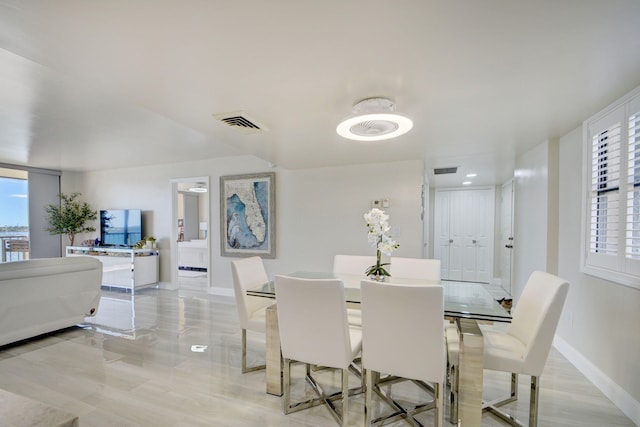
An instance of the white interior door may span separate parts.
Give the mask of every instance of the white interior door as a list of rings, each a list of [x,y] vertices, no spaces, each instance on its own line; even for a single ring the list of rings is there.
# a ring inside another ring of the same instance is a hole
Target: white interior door
[[[511,180],[502,186],[501,197],[501,219],[500,242],[500,253],[501,285],[505,291],[512,295],[513,245],[513,219],[514,197],[514,190],[513,181]]]
[[[436,213],[434,220],[434,233],[436,237],[434,257],[441,260],[442,272],[442,279],[484,282],[489,282],[493,274],[493,253],[494,241],[493,236],[495,211],[494,206],[495,192],[493,188],[467,190],[446,190],[436,191],[434,209]]]
[[[441,260],[441,279],[449,279],[449,266],[450,236],[449,232],[450,206],[450,196],[449,192],[436,191],[434,199],[434,258]]]
[[[466,216],[461,214],[466,208],[466,200],[463,191],[450,191],[450,231],[449,229],[450,243],[449,280],[463,280],[464,256],[466,245],[466,233],[468,228],[466,222]]]

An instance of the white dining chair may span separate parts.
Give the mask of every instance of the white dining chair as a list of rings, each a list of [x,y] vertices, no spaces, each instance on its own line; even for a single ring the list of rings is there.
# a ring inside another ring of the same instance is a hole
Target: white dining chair
[[[443,400],[445,373],[444,304],[443,287],[439,285],[410,285],[388,284],[371,281],[361,281],[362,312],[363,322],[362,326],[363,340],[362,365],[366,374],[365,401],[365,426],[384,423],[401,416],[414,425],[421,425],[414,419],[415,415],[428,409],[435,409],[433,425],[442,426],[444,405]],[[414,408],[407,408],[393,398],[393,385],[387,394],[380,387],[383,383],[397,382],[398,378],[412,380],[423,389],[433,393],[433,401],[425,403],[417,403]],[[373,392],[394,408],[394,412],[389,415],[374,417],[373,410]],[[433,388],[429,387],[428,383],[433,383]],[[380,374],[387,374],[380,379]]]
[[[390,262],[390,274],[396,278],[421,279],[437,282],[441,280],[441,264],[440,260],[436,259],[410,258],[398,257],[391,257]]]
[[[484,344],[484,369],[511,373],[511,387],[509,395],[483,404],[483,411],[489,411],[509,424],[516,426],[522,425],[518,420],[497,408],[517,400],[518,384],[518,374],[531,376],[529,411],[529,427],[537,427],[539,392],[539,380],[547,360],[570,284],[565,280],[554,275],[537,270],[531,274],[519,299],[512,312],[512,321],[505,331],[483,328]],[[457,395],[458,381],[457,366],[459,354],[459,339],[456,334],[447,334],[449,360],[454,366],[455,373],[451,382],[451,420],[455,421],[457,417]]]
[[[359,275],[364,276],[367,269],[376,264],[376,256],[346,255],[339,254],[334,256],[333,269],[333,273],[338,274],[342,274]]]
[[[282,398],[283,412],[287,414],[321,404],[325,404],[340,425],[347,426],[349,402],[349,371],[354,361],[361,351],[362,343],[362,330],[348,324],[343,281],[332,279],[304,279],[276,275],[275,280],[278,319],[283,366],[283,394]],[[294,361],[306,364],[306,379],[316,393],[318,397],[291,404],[291,366]],[[311,373],[310,365],[314,365],[341,370],[341,391],[328,397]],[[340,412],[333,403],[337,398],[342,400]]]
[[[376,256],[344,255],[339,254],[334,256],[333,271],[334,274],[338,274],[365,276],[366,270],[377,262]],[[358,326],[362,326],[361,313],[359,305],[349,305],[348,303],[347,307],[349,322],[351,325]]]
[[[262,259],[257,256],[231,261],[235,297],[242,334],[242,373],[250,372],[266,368],[264,364],[247,368],[247,330],[256,332],[265,333],[266,329],[266,308],[274,303],[273,299],[249,296],[246,294],[246,290],[268,282],[268,277],[265,270]]]

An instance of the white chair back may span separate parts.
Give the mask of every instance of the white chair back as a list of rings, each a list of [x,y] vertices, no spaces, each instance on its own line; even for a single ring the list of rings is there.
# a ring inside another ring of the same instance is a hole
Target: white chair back
[[[443,287],[439,285],[406,285],[386,284],[370,281],[361,281],[363,347],[362,356],[363,368],[405,378],[440,383],[444,382],[446,360],[444,332],[444,304]]]
[[[347,369],[360,349],[361,339],[353,340],[356,345],[352,345],[348,323],[343,283],[339,280],[327,279],[304,279],[275,275],[278,320],[282,353],[282,357],[305,363],[337,368]]]
[[[549,353],[569,287],[569,283],[563,279],[542,271],[535,271],[531,275],[512,313],[512,321],[509,326],[507,333],[515,337],[525,345],[523,374],[535,376],[541,375]]]
[[[264,321],[258,322],[250,322],[251,315],[257,311],[272,304],[274,301],[267,298],[251,297],[246,295],[246,290],[253,287],[257,287],[264,283],[268,282],[268,277],[261,258],[257,256],[235,260],[231,262],[235,295],[241,328],[262,332],[266,329]]]
[[[390,274],[395,278],[422,279],[437,282],[441,281],[441,265],[440,260],[434,259],[411,258],[395,257],[391,257],[390,264]]]
[[[364,276],[367,269],[371,266],[376,264],[376,256],[342,255],[335,255],[334,258],[333,269],[333,273],[338,274],[351,274]]]

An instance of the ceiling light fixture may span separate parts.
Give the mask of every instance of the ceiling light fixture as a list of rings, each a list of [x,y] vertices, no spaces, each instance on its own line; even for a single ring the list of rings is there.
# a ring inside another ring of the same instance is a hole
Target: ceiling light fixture
[[[191,192],[202,193],[206,193],[207,191],[206,185],[205,187],[204,184],[198,183],[197,186],[196,186],[189,188],[190,193]]]
[[[408,132],[413,126],[412,120],[401,114],[395,112],[396,108],[395,103],[388,99],[384,98],[369,98],[356,103],[353,108],[351,116],[342,121],[337,127],[336,131],[341,136],[348,139],[360,141],[376,141],[394,138]]]

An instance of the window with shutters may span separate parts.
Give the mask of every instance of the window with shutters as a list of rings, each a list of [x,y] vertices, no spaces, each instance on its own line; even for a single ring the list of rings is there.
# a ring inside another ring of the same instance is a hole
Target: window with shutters
[[[585,227],[583,233],[583,243],[582,270],[586,273],[634,287],[640,288],[640,87],[616,103],[584,123],[585,147],[585,162],[590,166],[585,169],[585,182],[588,187],[585,192]]]

